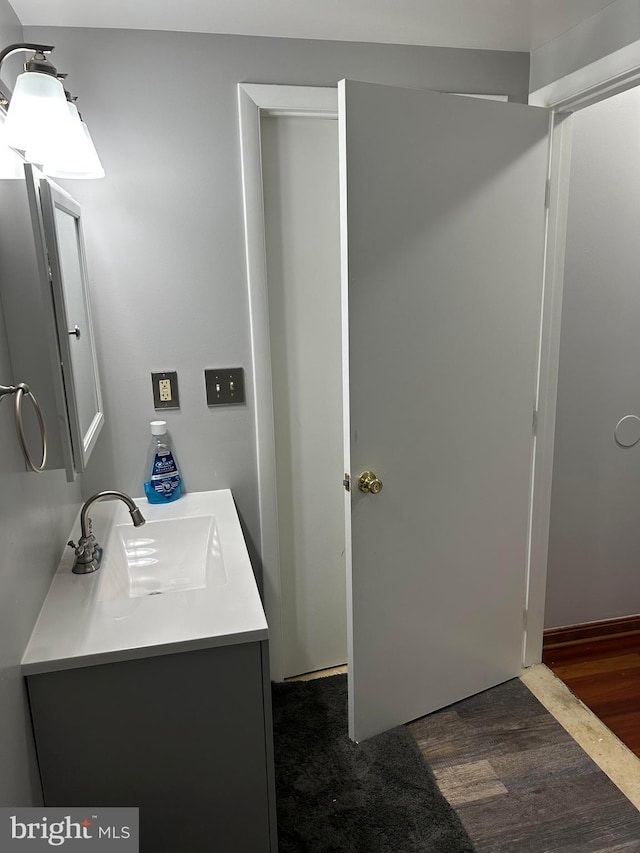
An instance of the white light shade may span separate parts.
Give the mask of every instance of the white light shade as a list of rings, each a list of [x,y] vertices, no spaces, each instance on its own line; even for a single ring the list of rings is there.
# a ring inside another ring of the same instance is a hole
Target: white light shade
[[[12,147],[24,151],[38,144],[43,138],[51,144],[69,132],[70,118],[64,89],[59,80],[51,75],[39,72],[31,71],[22,73],[17,79],[14,91],[10,101],[6,123],[7,144]]]
[[[56,151],[49,159],[45,159],[43,169],[46,174],[53,177],[66,178],[90,178],[94,179],[104,177],[105,173],[86,124],[81,120],[75,104],[69,102],[69,108],[73,118],[74,134],[67,147],[62,151]]]
[[[70,118],[70,133],[57,144],[46,146],[44,140],[40,140],[38,144],[27,150],[26,155],[27,159],[42,166],[43,170],[48,176],[62,178],[100,178],[104,176],[104,170],[100,161],[86,125],[81,120],[75,104],[69,101],[67,105]]]
[[[87,126],[85,122],[81,120],[81,124],[87,142],[86,149],[86,159],[85,164],[87,168],[87,177],[96,178],[100,178],[105,176],[105,172],[94,144]]]

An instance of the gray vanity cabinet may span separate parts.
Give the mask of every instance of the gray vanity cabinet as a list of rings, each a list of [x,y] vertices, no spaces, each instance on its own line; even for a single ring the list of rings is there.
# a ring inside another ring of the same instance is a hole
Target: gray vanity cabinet
[[[140,808],[141,850],[147,853],[214,853],[277,853],[267,641],[259,641],[167,654],[154,656],[28,675],[27,682],[46,806],[136,806]]]

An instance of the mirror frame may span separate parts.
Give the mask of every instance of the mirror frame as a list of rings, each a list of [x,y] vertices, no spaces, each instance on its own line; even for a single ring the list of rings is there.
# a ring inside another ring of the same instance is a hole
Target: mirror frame
[[[76,473],[83,473],[105,421],[91,313],[89,286],[83,235],[81,207],[68,193],[29,164],[25,164],[25,170],[43,293],[47,295],[52,304],[55,324],[56,356],[60,368],[62,393],[55,393],[59,420],[68,424],[68,447],[64,454],[68,480],[74,479]],[[55,219],[56,208],[74,217],[76,224],[81,276],[82,298],[89,327],[82,332],[88,337],[94,393],[97,405],[85,434],[81,429],[77,389],[72,365],[69,330],[72,321],[68,318],[58,236]]]

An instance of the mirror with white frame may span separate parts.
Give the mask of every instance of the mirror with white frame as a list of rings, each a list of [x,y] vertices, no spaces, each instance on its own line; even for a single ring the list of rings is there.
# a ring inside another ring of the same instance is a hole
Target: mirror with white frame
[[[26,382],[36,393],[46,421],[49,441],[47,468],[63,468],[70,482],[85,469],[104,423],[104,417],[91,316],[88,276],[83,237],[81,208],[72,197],[30,164],[24,164],[23,180],[0,180],[0,297],[5,319],[14,382]],[[27,442],[36,448],[39,440],[35,420],[30,414],[26,424]]]

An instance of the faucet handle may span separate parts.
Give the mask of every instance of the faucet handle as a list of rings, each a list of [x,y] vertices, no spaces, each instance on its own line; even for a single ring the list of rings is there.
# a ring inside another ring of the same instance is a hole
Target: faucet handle
[[[79,557],[84,554],[86,546],[86,541],[84,544],[81,539],[78,545],[71,540],[66,544],[73,549],[76,556]]]

